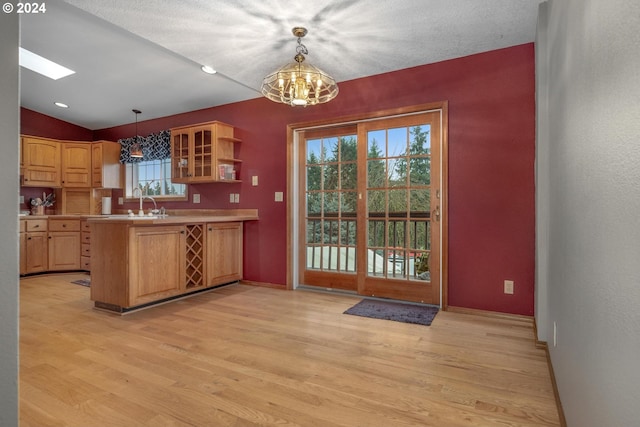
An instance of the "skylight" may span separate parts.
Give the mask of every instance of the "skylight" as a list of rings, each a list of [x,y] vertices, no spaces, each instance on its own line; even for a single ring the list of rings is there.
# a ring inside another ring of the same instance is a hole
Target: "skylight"
[[[19,65],[38,73],[55,80],[62,78],[75,73],[75,71],[69,69],[21,47],[19,49]]]

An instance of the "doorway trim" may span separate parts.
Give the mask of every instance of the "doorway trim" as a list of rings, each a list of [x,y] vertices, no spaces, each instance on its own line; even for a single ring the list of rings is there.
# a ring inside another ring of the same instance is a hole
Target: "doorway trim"
[[[429,111],[440,110],[441,130],[442,134],[441,143],[441,163],[440,167],[441,191],[440,211],[441,215],[440,226],[440,248],[441,252],[440,267],[440,281],[441,285],[440,296],[440,306],[444,311],[448,306],[448,101],[441,101],[432,103],[416,105],[334,118],[297,123],[287,125],[287,160],[286,177],[287,181],[286,192],[286,222],[287,226],[286,235],[286,263],[287,267],[286,276],[286,289],[291,290],[297,288],[298,273],[297,268],[298,241],[297,234],[299,218],[297,214],[299,205],[298,194],[298,174],[300,165],[297,159],[297,146],[299,142],[298,135],[300,131],[323,127],[331,127],[396,116],[410,115]]]

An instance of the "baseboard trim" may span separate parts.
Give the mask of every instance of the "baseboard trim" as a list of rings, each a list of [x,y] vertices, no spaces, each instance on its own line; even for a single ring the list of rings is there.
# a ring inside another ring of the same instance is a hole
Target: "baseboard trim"
[[[519,315],[515,314],[498,312],[485,310],[453,306],[449,305],[445,311],[462,314],[467,314],[485,317],[496,318],[501,319],[514,320],[533,324],[534,320],[533,316]]]
[[[554,371],[550,356],[549,350],[548,346],[546,342],[536,340],[536,347],[543,348],[546,355],[547,363],[550,374],[553,389],[560,423],[560,427],[567,427],[567,424],[562,405],[560,398],[559,391],[557,385]]]
[[[277,289],[282,290],[286,290],[286,289],[285,285],[281,285],[270,283],[245,280],[242,280],[238,283],[251,286],[262,287]]]

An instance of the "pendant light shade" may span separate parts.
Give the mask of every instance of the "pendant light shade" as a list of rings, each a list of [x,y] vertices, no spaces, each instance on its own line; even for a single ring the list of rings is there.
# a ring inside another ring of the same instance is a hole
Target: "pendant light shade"
[[[291,30],[297,38],[298,45],[296,49],[295,61],[287,64],[265,77],[262,84],[261,91],[264,96],[275,102],[298,106],[314,105],[327,102],[336,97],[338,93],[338,87],[334,78],[318,68],[306,62],[304,54],[308,54],[308,50],[301,42],[301,38],[307,34],[307,30],[302,27],[296,27]]]
[[[138,114],[141,114],[141,110],[134,109],[131,111],[135,113],[135,142],[131,145],[130,150],[130,157],[135,158],[143,158],[143,154],[141,145],[138,142],[138,133],[137,120]]]

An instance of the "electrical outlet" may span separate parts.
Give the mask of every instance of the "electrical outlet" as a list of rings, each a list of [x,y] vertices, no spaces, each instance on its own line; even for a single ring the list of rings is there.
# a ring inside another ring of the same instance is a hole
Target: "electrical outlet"
[[[200,203],[200,194],[193,194],[193,203],[195,204]]]
[[[234,203],[239,203],[239,193],[235,193],[234,196]]]
[[[118,199],[118,203],[119,205],[123,205],[124,201],[124,198],[123,197],[119,197]]]
[[[24,196],[20,195],[19,198],[19,203],[22,204],[24,203]]]
[[[275,192],[275,201],[278,202],[283,202],[283,192]]]
[[[507,294],[514,294],[514,281],[510,280],[505,280],[504,283],[504,293]]]
[[[252,176],[252,186],[258,186],[258,176]]]

